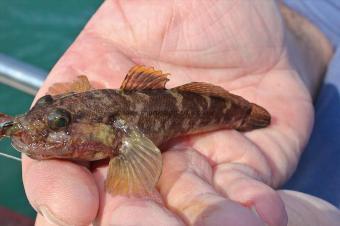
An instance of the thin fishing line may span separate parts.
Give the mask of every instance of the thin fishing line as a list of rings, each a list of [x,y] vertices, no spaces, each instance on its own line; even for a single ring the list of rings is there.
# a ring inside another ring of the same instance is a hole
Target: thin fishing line
[[[0,156],[3,156],[8,158],[11,159],[21,162],[21,159],[17,157],[10,155],[0,152]]]

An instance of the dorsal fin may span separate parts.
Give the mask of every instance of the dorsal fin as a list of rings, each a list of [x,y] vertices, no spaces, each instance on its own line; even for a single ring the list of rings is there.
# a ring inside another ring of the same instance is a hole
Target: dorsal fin
[[[55,95],[59,95],[67,93],[76,93],[85,92],[93,89],[87,77],[88,76],[82,75],[78,75],[75,80],[71,82],[59,83],[55,83],[49,87],[49,88],[47,93],[54,96]]]
[[[244,99],[241,97],[230,93],[223,88],[219,86],[213,85],[208,83],[200,82],[192,82],[173,88],[172,90],[184,91],[196,93],[203,95],[211,96],[225,99],[227,98],[231,98]]]
[[[129,70],[129,71],[121,85],[120,89],[125,90],[140,90],[161,89],[165,89],[165,85],[168,80],[170,80],[166,77],[170,74],[163,74],[162,71],[158,71],[156,70],[152,67],[147,67],[142,65],[138,65],[133,67]]]

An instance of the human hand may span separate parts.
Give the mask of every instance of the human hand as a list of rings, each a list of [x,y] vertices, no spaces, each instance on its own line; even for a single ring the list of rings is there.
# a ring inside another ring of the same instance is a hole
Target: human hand
[[[53,69],[38,95],[43,95],[52,83],[71,81],[78,75],[85,74],[92,81],[108,88],[118,88],[130,66],[137,64],[149,65],[172,74],[168,86],[172,87],[192,81],[203,81],[222,86],[226,89],[266,108],[272,114],[272,124],[267,128],[245,133],[223,130],[187,138],[163,154],[164,167],[158,186],[164,205],[145,200],[111,196],[105,193],[103,187],[107,166],[87,168],[70,162],[56,160],[36,161],[23,156],[23,178],[28,198],[38,212],[60,224],[87,225],[95,219],[99,225],[235,225],[286,225],[287,217],[281,198],[271,187],[276,187],[288,177],[294,169],[301,151],[310,133],[313,115],[311,98],[295,69],[290,64],[287,52],[290,47],[284,40],[284,29],[275,3],[271,1],[171,1],[120,1],[106,0],[78,38]],[[44,220],[39,216],[37,224],[43,224]]]

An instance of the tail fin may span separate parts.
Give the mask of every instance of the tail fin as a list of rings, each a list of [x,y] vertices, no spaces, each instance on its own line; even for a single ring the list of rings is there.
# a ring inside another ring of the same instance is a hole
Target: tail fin
[[[237,130],[240,131],[249,131],[254,129],[263,128],[269,125],[271,121],[271,117],[268,111],[266,110],[262,107],[253,103],[252,104],[251,111],[249,115],[245,119]]]

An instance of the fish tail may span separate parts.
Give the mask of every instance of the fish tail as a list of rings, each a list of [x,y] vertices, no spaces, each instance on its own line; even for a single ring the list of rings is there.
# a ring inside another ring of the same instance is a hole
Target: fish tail
[[[251,108],[250,112],[247,117],[243,120],[242,124],[237,128],[237,130],[242,131],[249,131],[254,129],[263,128],[269,125],[271,121],[271,117],[268,111],[262,107],[253,103],[251,103]]]

